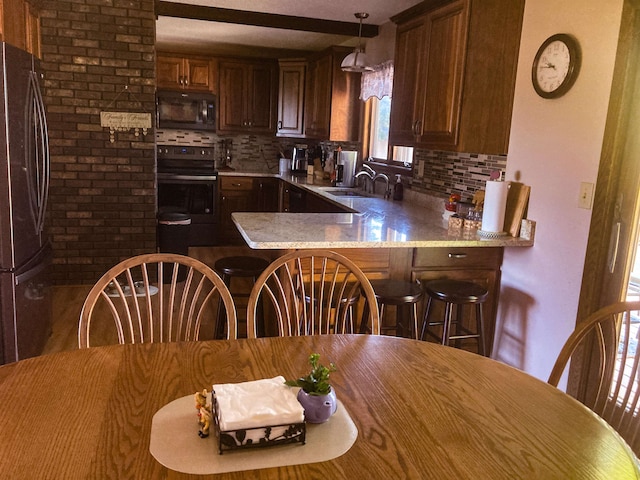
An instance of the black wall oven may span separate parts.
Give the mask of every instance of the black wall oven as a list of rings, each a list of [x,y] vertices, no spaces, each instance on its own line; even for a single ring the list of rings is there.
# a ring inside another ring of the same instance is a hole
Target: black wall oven
[[[189,246],[207,246],[216,244],[217,208],[217,172],[215,168],[214,153],[214,147],[170,146],[157,146],[157,208],[158,214],[177,212],[188,214],[191,219],[191,224],[189,238]]]

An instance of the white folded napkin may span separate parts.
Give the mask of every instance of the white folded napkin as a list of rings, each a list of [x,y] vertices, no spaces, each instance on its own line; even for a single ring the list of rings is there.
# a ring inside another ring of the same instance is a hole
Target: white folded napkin
[[[304,422],[304,410],[302,406],[297,400],[297,389],[284,385],[285,377],[279,376],[274,378],[231,384],[214,384],[212,388],[218,403],[220,430],[225,431],[247,429],[266,426],[300,423]]]

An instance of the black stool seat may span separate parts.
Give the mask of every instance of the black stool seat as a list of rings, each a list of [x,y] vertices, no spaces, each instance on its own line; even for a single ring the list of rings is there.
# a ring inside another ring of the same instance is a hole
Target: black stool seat
[[[478,344],[478,354],[485,355],[486,340],[484,336],[484,325],[482,307],[488,296],[488,290],[482,286],[472,282],[448,279],[428,281],[424,286],[425,291],[429,297],[425,311],[420,339],[424,339],[425,333],[438,340],[444,345],[449,345],[451,340],[456,341],[456,347],[461,339],[476,339]],[[462,309],[463,305],[475,305],[476,332],[474,332],[462,325]],[[445,312],[443,321],[430,321],[429,316],[433,300],[445,302]],[[442,335],[440,336],[433,332],[432,327],[442,326]],[[452,312],[454,305],[456,310],[456,321],[452,320]],[[455,334],[451,333],[452,324],[455,325]]]
[[[419,284],[411,282],[399,280],[383,279],[385,280],[371,280],[370,282],[374,289],[376,297],[381,303],[392,305],[399,305],[419,302],[423,295],[423,291]]]
[[[356,289],[352,295],[348,295],[353,289],[353,284],[347,283],[344,289],[344,296],[337,298],[342,286],[337,284],[333,286],[333,294],[330,305],[327,305],[327,297],[331,292],[332,287],[331,282],[324,282],[324,284],[315,281],[314,288],[314,308],[318,308],[318,298],[323,294],[323,303],[322,307],[336,310],[336,320],[333,326],[335,333],[353,333],[353,329],[354,307],[360,299],[360,290]],[[305,283],[305,303],[311,304],[310,286]],[[341,319],[345,321],[338,321]]]
[[[228,257],[224,257],[216,261],[213,268],[222,275],[224,281],[226,277],[257,277],[266,269],[269,264],[267,260],[259,257],[245,256],[232,256]]]
[[[395,330],[396,334],[403,333],[405,329],[410,329],[412,337],[417,338],[418,331],[417,326],[417,305],[423,296],[423,291],[420,285],[417,283],[407,281],[390,279],[379,279],[370,281],[374,290],[378,305],[381,321],[383,320],[385,305],[392,305],[397,307],[396,314],[396,321],[394,326],[381,326],[381,332]],[[402,309],[411,306],[410,317],[411,326],[407,327],[403,321],[406,317]],[[360,333],[366,333],[367,327],[362,321],[360,328]],[[364,311],[363,319],[368,317],[368,311]]]
[[[263,258],[251,256],[229,256],[218,259],[214,264],[214,270],[219,274],[226,285],[231,289],[231,282],[233,278],[252,278],[254,283],[264,270],[269,266],[270,262]],[[221,304],[219,304],[218,310],[216,330],[216,338],[223,338],[223,326],[224,316],[222,312]],[[240,297],[249,298],[252,284],[246,292],[231,292],[237,307],[238,304],[237,299]],[[258,328],[260,329],[264,328],[262,324]]]
[[[485,301],[488,295],[488,290],[480,285],[471,282],[445,279],[431,281],[425,284],[425,290],[429,296],[442,301],[455,304],[468,304],[481,303]]]

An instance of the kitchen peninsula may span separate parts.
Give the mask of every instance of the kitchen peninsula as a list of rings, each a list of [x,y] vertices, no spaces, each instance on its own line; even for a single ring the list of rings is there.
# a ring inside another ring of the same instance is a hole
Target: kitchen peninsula
[[[426,281],[438,278],[451,278],[477,282],[487,287],[490,293],[485,308],[488,338],[493,339],[500,283],[500,273],[504,247],[531,247],[535,241],[507,236],[495,238],[483,238],[474,230],[450,230],[443,215],[442,201],[421,202],[409,196],[402,202],[385,199],[380,196],[352,196],[332,194],[327,182],[307,181],[307,177],[286,176],[279,176],[284,187],[293,186],[341,208],[343,212],[331,213],[310,213],[234,212],[232,218],[249,247],[254,249],[283,250],[313,248],[328,248],[344,254],[357,263],[370,279],[390,278],[414,281]]]
[[[343,248],[409,248],[432,247],[533,247],[534,239],[525,239],[508,235],[491,238],[480,237],[476,230],[460,229],[449,229],[447,220],[442,217],[443,211],[436,208],[443,203],[437,200],[417,202],[410,199],[395,201],[355,190],[344,196],[345,189],[333,189],[328,182],[312,180],[304,177],[290,175],[278,176],[283,182],[297,187],[334,204],[344,211],[335,213],[316,213],[236,212],[232,214],[232,219],[249,246],[254,249]]]

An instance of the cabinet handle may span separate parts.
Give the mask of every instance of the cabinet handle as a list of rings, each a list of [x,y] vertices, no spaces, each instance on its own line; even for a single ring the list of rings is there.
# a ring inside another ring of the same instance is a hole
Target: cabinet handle
[[[465,253],[449,253],[448,256],[449,258],[454,259],[463,259],[467,257],[467,254]]]
[[[184,78],[184,82],[187,87],[189,83],[188,79],[189,78],[185,76]]]
[[[414,124],[413,131],[414,135],[418,136],[419,135],[421,134],[421,124],[422,124],[421,120],[416,120]]]
[[[232,183],[232,186],[237,187],[239,187],[243,185],[240,183]]]
[[[277,124],[277,130],[281,130],[282,128],[282,121],[278,121]]]

